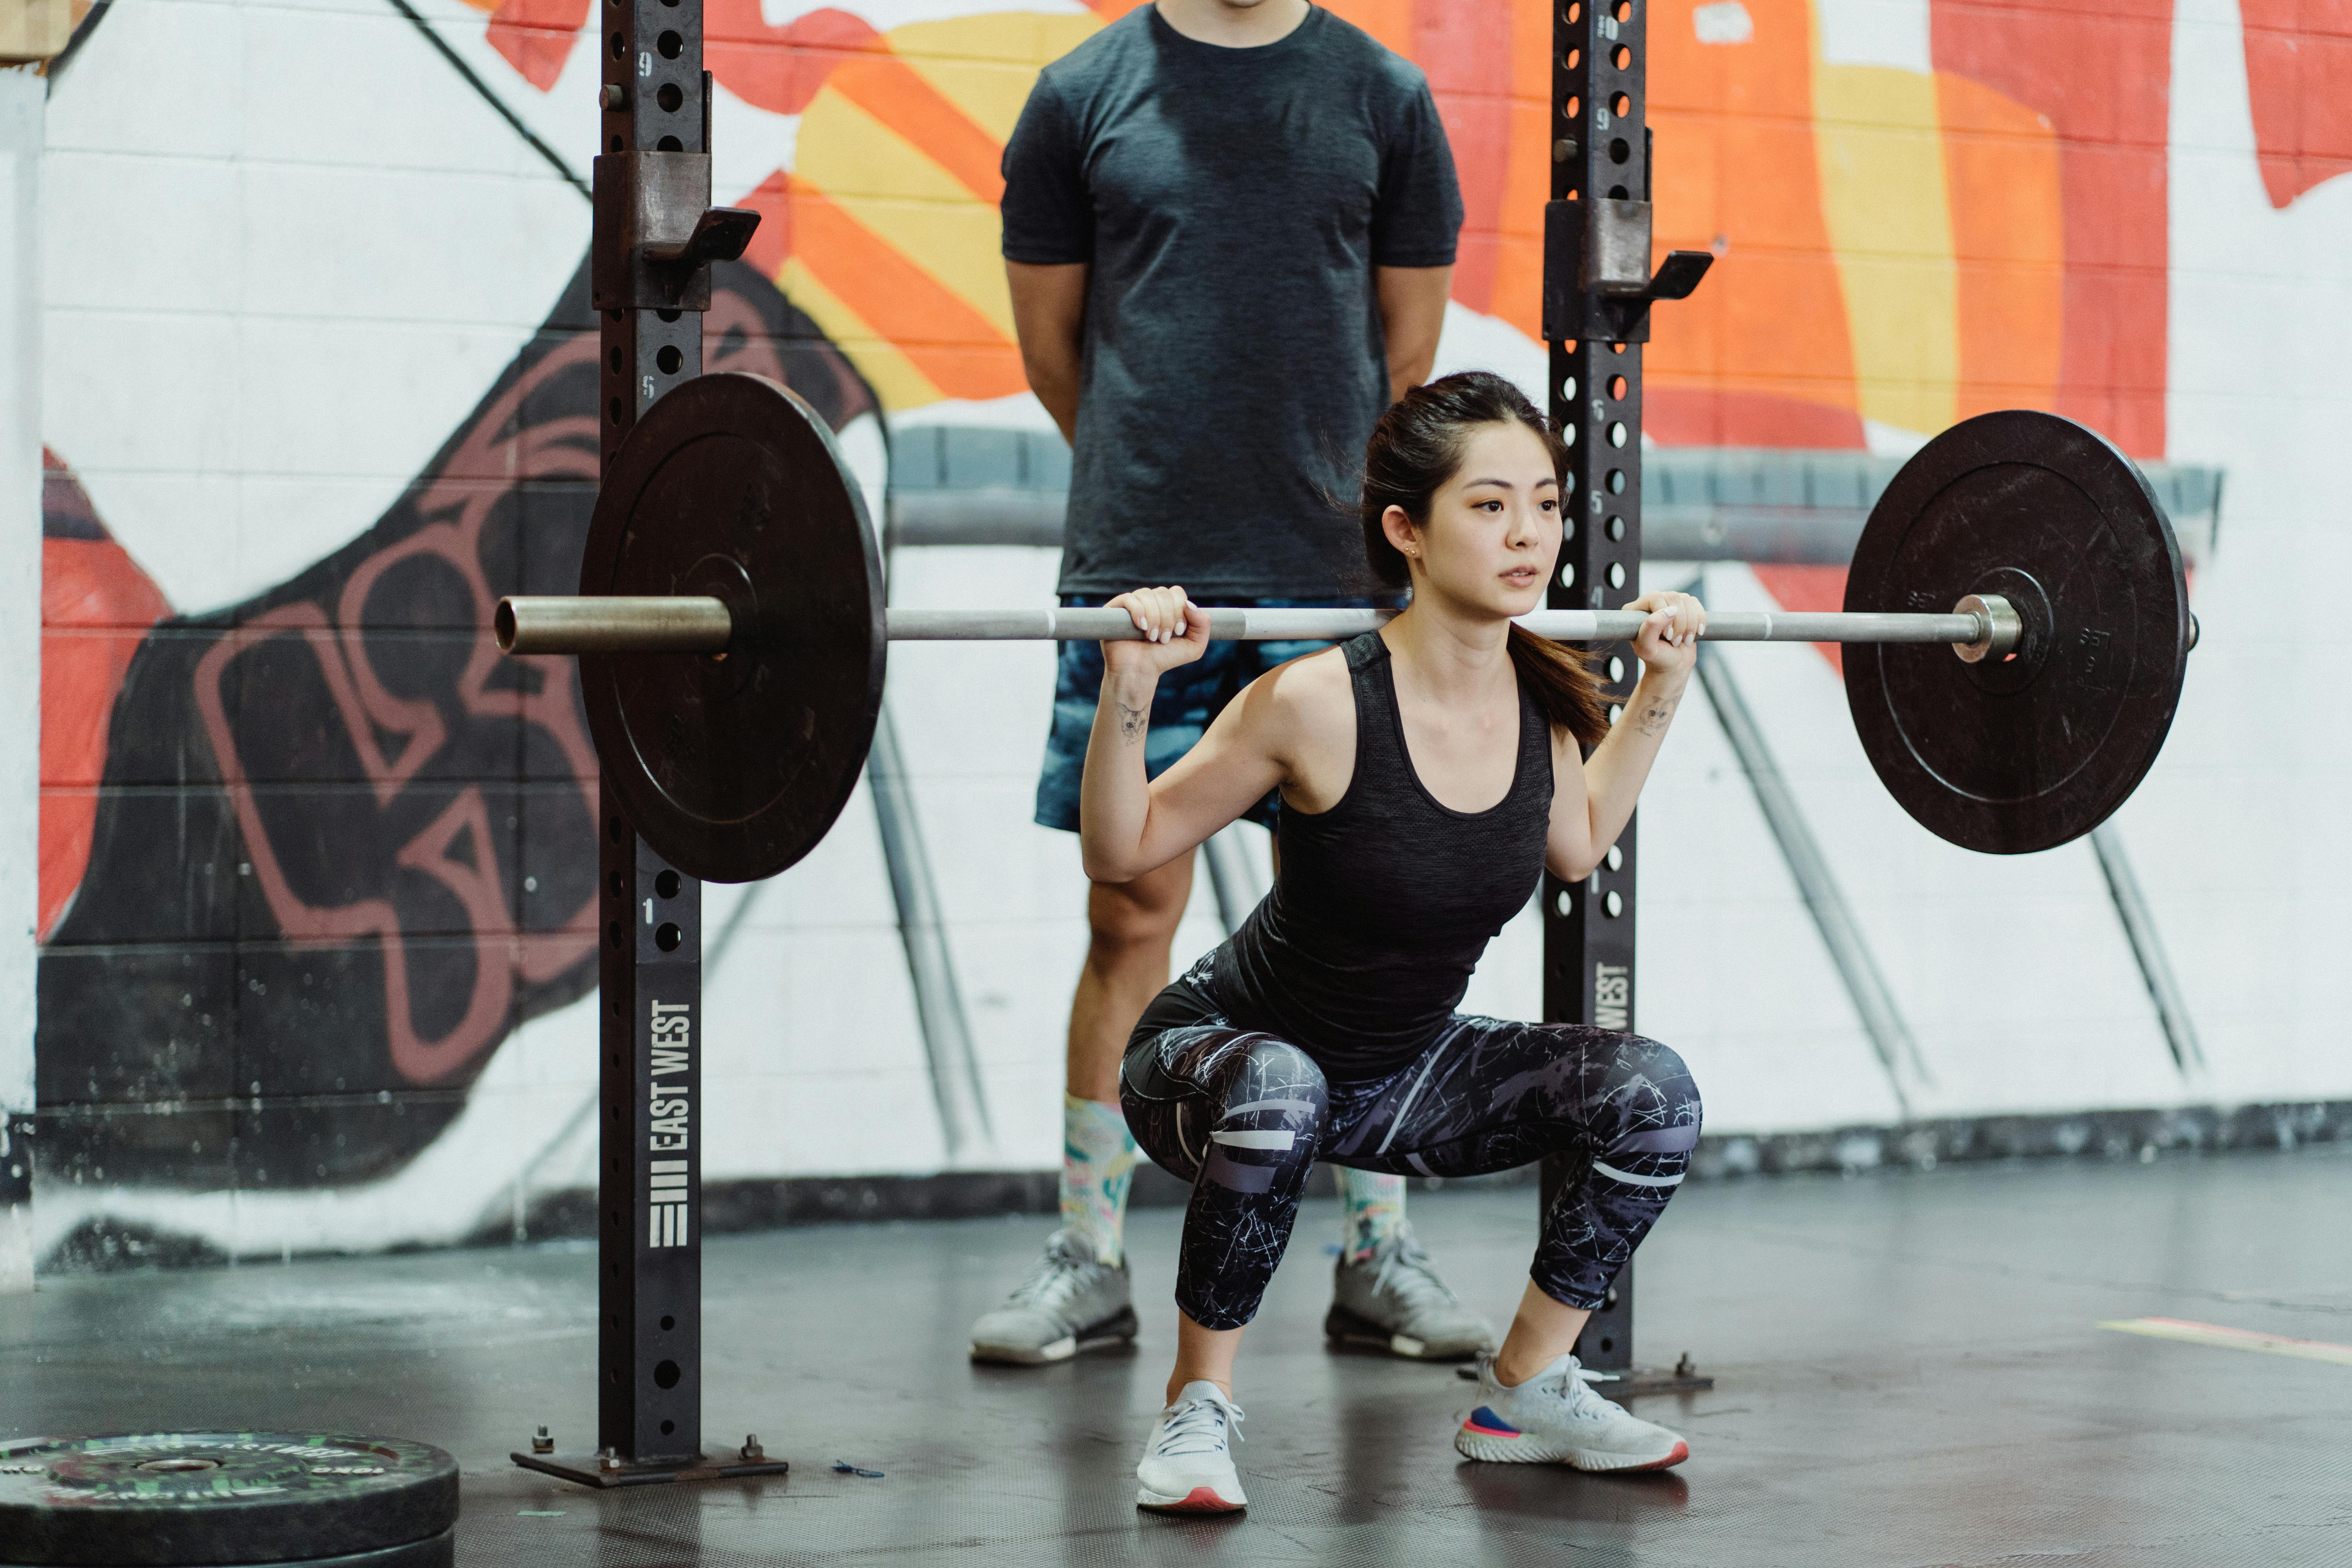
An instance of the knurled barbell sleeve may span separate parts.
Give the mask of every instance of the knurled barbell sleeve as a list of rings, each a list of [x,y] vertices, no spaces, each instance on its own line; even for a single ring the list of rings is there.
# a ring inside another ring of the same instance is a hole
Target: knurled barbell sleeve
[[[495,613],[493,632],[500,650],[514,655],[559,655],[633,652],[715,653],[726,649],[733,636],[733,618],[722,600],[707,596],[628,596],[519,595],[501,599]]]

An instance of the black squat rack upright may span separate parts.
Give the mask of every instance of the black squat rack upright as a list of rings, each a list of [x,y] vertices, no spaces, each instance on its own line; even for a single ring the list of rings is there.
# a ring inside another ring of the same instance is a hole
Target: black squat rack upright
[[[1558,0],[1553,26],[1551,188],[1546,212],[1541,332],[1549,347],[1549,408],[1570,449],[1560,565],[1547,595],[1552,609],[1619,609],[1640,594],[1643,365],[1652,301],[1687,298],[1713,261],[1709,252],[1674,251],[1652,274],[1652,142],[1646,116],[1646,0]],[[1634,1028],[1637,822],[1630,822],[1602,865],[1580,887],[1546,875],[1540,890],[1544,935],[1543,1019],[1621,1030]],[[1629,1259],[1579,1340],[1577,1356],[1611,1395],[1695,1391],[1713,1384],[1690,1371],[1687,1356],[1670,1373],[1637,1367],[1634,1359],[1633,1263]],[[1628,649],[1603,649],[1612,703],[1628,701],[1638,668]],[[1573,1172],[1558,1157],[1546,1162],[1539,1188],[1545,1211]]]

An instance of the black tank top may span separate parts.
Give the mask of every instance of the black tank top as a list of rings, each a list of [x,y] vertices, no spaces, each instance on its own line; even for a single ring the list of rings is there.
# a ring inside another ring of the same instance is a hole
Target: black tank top
[[[1338,1082],[1386,1076],[1405,1067],[1434,1038],[1464,995],[1473,969],[1494,935],[1527,905],[1539,880],[1554,792],[1548,720],[1523,679],[1519,684],[1519,737],[1515,776],[1503,800],[1482,813],[1455,812],[1433,798],[1411,766],[1398,706],[1390,652],[1377,632],[1345,643],[1358,721],[1354,773],[1341,800],[1320,815],[1283,808],[1276,822],[1281,864],[1274,889],[1213,957],[1207,977],[1213,998],[1236,1025],[1276,1034],[1305,1050]]]

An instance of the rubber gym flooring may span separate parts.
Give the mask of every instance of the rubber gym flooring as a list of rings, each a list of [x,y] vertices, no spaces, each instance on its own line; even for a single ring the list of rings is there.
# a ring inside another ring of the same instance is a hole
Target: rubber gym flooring
[[[973,1368],[962,1355],[966,1325],[1022,1273],[1046,1227],[1036,1218],[812,1228],[715,1240],[707,1252],[707,1444],[752,1432],[794,1466],[786,1480],[593,1493],[514,1468],[505,1458],[542,1420],[571,1450],[592,1432],[593,1252],[569,1245],[57,1279],[0,1306],[0,1431],[9,1435],[224,1426],[353,1429],[423,1438],[455,1451],[467,1471],[458,1563],[476,1568],[534,1565],[1219,1563],[2000,1565],[2352,1564],[2352,1364],[2119,1332],[2101,1323],[2158,1316],[2308,1342],[2352,1342],[2352,1148],[2325,1144],[2293,1153],[2037,1163],[1693,1184],[1643,1249],[1638,1331],[1644,1362],[1688,1352],[1720,1382],[1711,1394],[1638,1405],[1688,1436],[1693,1458],[1674,1473],[1615,1479],[1459,1461],[1449,1439],[1469,1388],[1450,1369],[1327,1351],[1319,1336],[1334,1205],[1312,1201],[1241,1361],[1246,1518],[1170,1521],[1133,1510],[1131,1468],[1167,1370],[1176,1212],[1140,1212],[1131,1226],[1144,1348],[1034,1371]],[[1498,1314],[1516,1298],[1533,1230],[1530,1189],[1417,1194],[1416,1223],[1458,1289]],[[884,1472],[879,1479],[835,1473],[835,1459]]]

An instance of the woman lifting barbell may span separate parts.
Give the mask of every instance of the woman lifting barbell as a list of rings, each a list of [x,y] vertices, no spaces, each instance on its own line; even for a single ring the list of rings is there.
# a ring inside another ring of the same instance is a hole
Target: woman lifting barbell
[[[1592,1393],[1570,1352],[1584,1322],[1681,1181],[1700,1131],[1701,1101],[1682,1061],[1667,1047],[1629,1033],[1466,1016],[1454,1011],[1487,942],[1529,899],[1544,866],[1570,883],[1587,878],[1624,826],[1690,678],[1706,612],[1695,597],[1661,592],[1633,601],[1649,617],[1633,647],[1645,669],[1620,721],[1611,724],[1600,682],[1579,657],[1509,624],[1539,605],[1561,542],[1561,447],[1526,396],[1498,375],[1465,372],[1412,390],[1382,416],[1368,447],[1360,511],[1367,552],[1381,580],[1412,591],[1410,608],[1379,631],[1274,669],[1239,695],[1185,760],[1148,782],[1141,745],[1160,674],[1202,656],[1209,622],[1179,588],[1147,588],[1117,597],[1147,640],[1111,642],[1083,784],[1081,842],[1089,876],[1120,882],[1188,852],[1276,786],[1283,792],[1276,885],[1239,931],[1159,995],[1132,1034],[1120,1077],[1123,1109],[1136,1137],[1159,1164],[1193,1181],[1178,1271],[1178,1352],[1163,1409],[1138,1469],[1141,1507],[1221,1512],[1246,1506],[1230,1453],[1243,1415],[1232,1396],[1235,1352],[1282,1254],[1313,1162],[1401,1173],[1456,1176],[1506,1170],[1559,1152],[1590,1155],[1589,1170],[1546,1214],[1528,1283],[1505,1343],[1482,1363],[1478,1405],[1454,1439],[1470,1458],[1566,1463],[1589,1471],[1664,1468],[1687,1457],[1683,1440]]]

